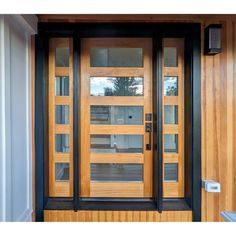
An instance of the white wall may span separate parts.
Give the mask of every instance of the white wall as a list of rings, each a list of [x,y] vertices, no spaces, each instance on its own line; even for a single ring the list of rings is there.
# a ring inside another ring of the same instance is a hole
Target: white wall
[[[31,120],[32,115],[31,108],[31,80],[30,35],[36,33],[36,26],[37,18],[33,15],[29,16],[13,15],[1,15],[0,18],[0,221],[30,221],[32,210],[32,142],[31,129],[32,131]]]

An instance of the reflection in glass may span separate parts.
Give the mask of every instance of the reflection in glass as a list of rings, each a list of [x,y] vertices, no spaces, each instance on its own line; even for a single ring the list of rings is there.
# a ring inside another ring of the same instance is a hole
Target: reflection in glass
[[[91,148],[91,152],[96,153],[143,153],[143,136],[141,135],[92,135],[90,136]]]
[[[56,134],[56,143],[55,141],[56,147],[56,152],[68,153],[69,151],[69,134]]]
[[[68,181],[69,179],[69,163],[56,163],[55,173],[56,181]]]
[[[69,105],[56,105],[56,112],[55,114],[56,124],[69,124]]]
[[[164,67],[178,67],[178,61],[177,48],[173,47],[164,47]]]
[[[56,67],[68,67],[69,65],[69,49],[68,47],[66,48],[56,48]]]
[[[143,67],[143,52],[142,48],[91,48],[90,55],[91,60],[90,63],[91,67]]]
[[[90,77],[90,95],[93,96],[142,96],[144,88],[143,87],[143,78],[141,77]]]
[[[167,153],[178,153],[178,134],[164,134],[164,152]]]
[[[178,96],[178,78],[177,76],[173,77],[175,76],[165,76],[164,79],[164,96]]]
[[[91,180],[94,181],[136,181],[143,182],[143,165],[141,164],[91,164]]]
[[[139,125],[143,124],[143,107],[139,106],[91,106],[90,108],[90,112],[91,124],[110,124],[123,125],[128,124]]]
[[[164,166],[164,181],[169,182],[177,182],[178,180],[178,164],[176,163],[165,163]]]
[[[178,124],[178,106],[176,105],[165,105],[164,108],[164,124]]]
[[[67,76],[58,76],[56,77],[56,81],[55,88],[56,96],[69,96],[69,77]]]

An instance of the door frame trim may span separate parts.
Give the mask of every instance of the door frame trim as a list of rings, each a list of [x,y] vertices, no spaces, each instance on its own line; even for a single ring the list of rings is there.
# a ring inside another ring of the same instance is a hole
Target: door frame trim
[[[88,209],[92,209],[95,203],[95,207],[104,206],[102,210],[119,210],[123,209],[127,206],[134,205],[134,210],[157,210],[160,212],[163,210],[192,210],[193,214],[193,221],[201,221],[201,95],[201,67],[200,63],[201,51],[201,23],[195,23],[100,23],[38,23],[38,35],[36,35],[36,70],[35,93],[35,117],[36,169],[36,221],[43,221],[43,210],[51,208],[54,201],[54,206],[62,205],[63,198],[48,198],[48,169],[47,165],[48,159],[48,148],[47,98],[47,90],[48,68],[47,60],[48,54],[48,41],[50,37],[73,37],[74,45],[73,65],[74,75],[74,114],[76,119],[74,123],[74,139],[74,143],[78,143],[78,132],[80,128],[77,124],[79,117],[78,111],[79,83],[75,82],[79,80],[79,60],[80,38],[85,37],[153,37],[153,80],[155,84],[154,113],[157,122],[155,127],[156,133],[156,150],[154,153],[154,199],[139,199],[137,202],[132,199],[105,199],[110,200],[108,204],[98,199],[89,200],[79,198],[79,189],[78,168],[75,167],[79,165],[78,157],[78,151],[74,146],[74,195],[73,199],[64,199],[66,203],[72,201],[72,209],[77,210]],[[185,164],[186,168],[185,173],[188,177],[185,182],[185,187],[186,197],[183,199],[162,199],[162,158],[157,158],[157,156],[162,157],[162,108],[161,47],[161,41],[163,37],[185,37],[185,76],[187,82],[185,88],[189,90],[188,99],[185,99],[186,112],[187,116],[185,122],[189,124],[185,129]],[[148,207],[147,202],[152,202]]]

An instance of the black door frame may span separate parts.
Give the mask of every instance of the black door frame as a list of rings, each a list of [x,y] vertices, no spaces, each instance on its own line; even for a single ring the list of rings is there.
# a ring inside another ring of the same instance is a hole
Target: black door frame
[[[54,210],[56,209],[77,210],[156,210],[160,212],[167,210],[192,210],[193,214],[193,221],[201,221],[201,67],[200,62],[201,48],[200,44],[201,40],[201,25],[197,23],[100,23],[39,23],[38,28],[38,35],[36,35],[36,71],[35,94],[35,138],[36,178],[35,182],[36,192],[36,221],[43,221],[43,210],[49,209]],[[78,102],[79,92],[79,82],[80,38],[87,37],[148,37],[153,39],[153,96],[154,146],[153,154],[154,162],[154,177],[153,181],[154,189],[154,199],[140,199],[130,198],[126,199],[118,198],[79,198],[79,157],[78,147],[74,144],[74,194],[73,198],[52,198],[48,197],[48,105],[47,83],[48,79],[48,43],[50,37],[73,37],[73,70],[74,96],[73,100],[74,110],[74,122],[73,127],[74,133],[73,142],[78,144],[79,124]],[[166,37],[181,38],[185,38],[185,154],[185,198],[181,199],[163,199],[162,194],[162,95],[162,38]]]

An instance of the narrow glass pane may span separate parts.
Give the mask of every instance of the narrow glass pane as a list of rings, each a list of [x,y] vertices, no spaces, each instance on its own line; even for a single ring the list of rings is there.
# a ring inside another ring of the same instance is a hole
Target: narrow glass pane
[[[56,76],[56,81],[55,88],[56,96],[69,96],[69,77],[67,76],[58,76],[57,78]]]
[[[167,124],[178,124],[178,106],[176,105],[165,105],[164,108],[164,123]]]
[[[176,163],[165,163],[164,166],[164,181],[169,182],[177,182],[178,180],[178,164]]]
[[[164,134],[164,152],[169,153],[178,153],[178,134]]]
[[[91,106],[90,108],[90,112],[91,124],[104,124],[127,125],[125,124],[134,125],[139,125],[143,124],[143,107],[141,106]]]
[[[55,167],[56,174],[55,172],[56,181],[68,181],[69,179],[69,163],[56,163],[56,169]]]
[[[143,165],[141,164],[91,164],[91,180],[94,181],[134,181],[143,182]]]
[[[69,48],[56,48],[56,67],[68,67],[69,65]]]
[[[143,153],[143,136],[141,135],[92,135],[90,136],[91,144],[91,152],[96,153]]]
[[[107,67],[108,65],[108,49],[106,48],[91,48],[90,55],[90,66],[93,67]]]
[[[55,116],[56,124],[69,124],[69,105],[56,105],[56,111]]]
[[[178,96],[178,78],[177,76],[173,77],[175,76],[165,76],[164,79],[164,96]]]
[[[93,96],[142,96],[144,88],[143,83],[143,78],[141,77],[90,77],[90,95]]]
[[[142,48],[91,48],[90,55],[91,60],[90,63],[91,67],[143,67],[143,52]]]
[[[56,152],[68,153],[69,151],[69,134],[56,134],[56,145],[55,149],[56,147]]]
[[[177,48],[173,47],[164,47],[164,67],[178,67],[178,59]]]

